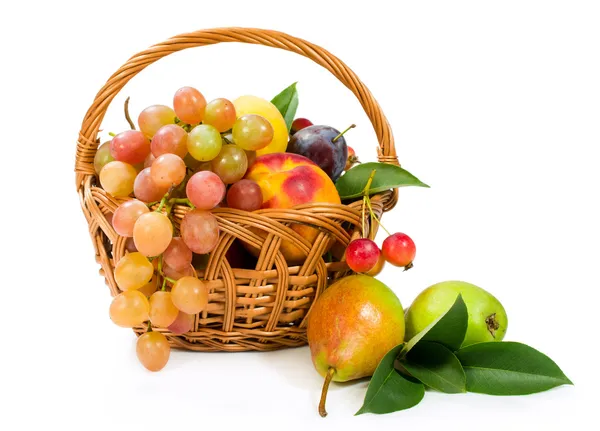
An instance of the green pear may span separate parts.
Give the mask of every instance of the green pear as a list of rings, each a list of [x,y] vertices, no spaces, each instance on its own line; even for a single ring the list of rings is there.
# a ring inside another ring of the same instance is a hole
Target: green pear
[[[307,336],[313,363],[316,369],[325,379],[319,410],[320,416],[326,416],[325,401],[330,381],[343,382],[373,375],[379,363],[387,352],[403,342],[405,330],[404,314],[401,302],[391,289],[379,280],[367,275],[352,275],[336,281],[321,294],[312,306],[307,323]]]
[[[406,325],[406,339],[408,340],[420,332],[439,317],[447,312],[454,303],[458,295],[461,294],[468,311],[468,325],[466,334],[461,347],[463,347],[480,342],[495,341],[502,341],[506,333],[508,322],[506,311],[500,302],[491,294],[478,286],[462,281],[444,281],[431,286],[420,293],[405,313]]]

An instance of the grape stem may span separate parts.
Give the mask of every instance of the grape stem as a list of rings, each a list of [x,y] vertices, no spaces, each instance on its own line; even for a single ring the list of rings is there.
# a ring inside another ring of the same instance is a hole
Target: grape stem
[[[129,107],[130,97],[127,97],[124,104],[124,111],[125,117],[130,126],[131,130],[136,130],[135,124],[133,122],[130,116],[129,111]]]
[[[152,332],[152,328],[150,320],[149,319],[147,326],[147,332]]]
[[[192,209],[195,209],[195,207],[188,198],[172,198],[174,199],[169,200],[175,204],[183,204],[188,206]]]
[[[157,212],[161,212],[169,196],[170,192],[170,191],[165,194],[160,202],[159,207],[154,211]]]

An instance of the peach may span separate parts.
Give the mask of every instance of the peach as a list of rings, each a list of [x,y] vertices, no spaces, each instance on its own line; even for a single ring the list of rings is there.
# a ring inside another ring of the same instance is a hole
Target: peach
[[[246,178],[255,181],[261,188],[263,196],[263,203],[262,208],[289,208],[299,205],[318,202],[340,204],[340,197],[334,184],[327,174],[318,166],[306,157],[300,155],[288,153],[272,153],[258,157],[246,174]],[[300,263],[307,257],[298,247],[287,241],[282,241],[281,250],[288,263]],[[309,226],[298,224],[292,224],[291,228],[310,242],[314,241],[318,234],[318,230]],[[255,254],[259,250],[250,250]]]

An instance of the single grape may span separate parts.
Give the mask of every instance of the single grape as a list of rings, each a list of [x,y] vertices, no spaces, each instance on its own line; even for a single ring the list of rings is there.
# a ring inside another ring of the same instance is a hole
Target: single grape
[[[173,227],[171,222],[165,214],[157,212],[149,212],[139,217],[134,226],[133,236],[136,248],[145,256],[157,256],[164,252],[169,245],[173,235]]]
[[[224,98],[218,98],[213,100],[206,105],[203,123],[214,126],[218,131],[222,133],[232,128],[236,120],[236,115],[235,108],[232,102]]]
[[[380,254],[380,250],[374,241],[366,238],[361,238],[350,242],[345,252],[346,262],[350,268],[355,272],[360,273],[366,272],[372,269],[377,264]]]
[[[186,166],[181,157],[174,154],[167,153],[159,156],[153,163],[151,167],[151,177],[155,184],[160,187],[169,187],[178,185],[185,179],[186,171]]]
[[[135,178],[138,174],[134,167],[129,164],[119,161],[112,161],[105,165],[102,169],[99,176],[102,188],[108,193],[115,197],[125,197],[129,195],[133,192]]]
[[[250,168],[254,163],[257,157],[256,151],[252,151],[244,150],[246,154],[248,162],[248,168]]]
[[[151,166],[152,164],[156,158],[151,152],[146,158],[144,161],[143,167],[146,168],[152,167]]]
[[[154,157],[158,157],[163,154],[171,153],[183,158],[187,155],[187,132],[180,126],[173,124],[169,124],[160,128],[153,137],[151,143],[151,151]]]
[[[154,326],[158,327],[165,328],[172,324],[178,315],[179,311],[173,304],[171,296],[171,292],[163,291],[155,291],[150,298],[149,303],[150,307],[149,316],[150,320]]]
[[[224,198],[226,190],[224,183],[215,173],[208,171],[202,171],[194,174],[188,181],[186,188],[186,194],[188,198],[196,208],[203,210],[209,210],[215,208]]]
[[[192,330],[194,325],[194,321],[195,315],[185,313],[180,311],[177,317],[173,323],[169,325],[168,330],[174,334],[179,335],[186,333]]]
[[[162,126],[169,124],[174,124],[176,115],[174,111],[170,107],[163,105],[153,105],[144,109],[140,114],[138,118],[138,124],[141,131],[147,138],[151,139]]]
[[[167,339],[161,332],[151,331],[153,332],[146,332],[139,337],[136,344],[136,353],[139,360],[146,369],[153,372],[160,371],[168,363],[171,348]]]
[[[164,195],[168,192],[170,186],[165,186],[159,187],[153,180],[151,174],[151,168],[147,167],[140,172],[137,176],[134,183],[134,194],[136,198],[143,202],[148,203],[158,201],[162,199]]]
[[[206,105],[206,101],[203,95],[196,89],[192,87],[181,87],[175,94],[173,100],[173,104],[175,112],[179,119],[185,123],[195,125],[200,123],[204,117]]]
[[[112,300],[109,311],[110,318],[118,326],[130,328],[141,325],[144,322],[148,320],[149,310],[149,301],[139,290],[126,290],[118,295]]]
[[[110,147],[111,154],[114,159],[135,165],[143,162],[150,152],[150,142],[142,132],[135,130],[128,130],[118,134],[112,139]]]
[[[203,210],[195,209],[186,213],[180,225],[181,236],[186,245],[195,253],[200,254],[204,254],[208,253],[214,249],[218,242],[219,236],[219,228],[217,220],[215,216],[209,212]]]
[[[366,274],[374,277],[374,276],[378,275],[382,271],[386,261],[384,257],[383,253],[380,253],[378,260],[374,267],[366,272]]]
[[[218,155],[222,147],[222,139],[218,130],[214,126],[202,124],[193,128],[188,135],[187,142],[187,148],[190,155],[195,159],[199,161],[210,161]]]
[[[177,270],[165,264],[163,266],[163,272],[165,276],[176,281],[183,277],[188,276],[195,276],[194,269],[191,264],[187,266],[182,270]]]
[[[243,178],[246,173],[248,166],[248,161],[245,151],[236,145],[224,145],[217,157],[211,161],[212,171],[218,175],[225,184],[231,184]]]
[[[99,174],[103,167],[110,162],[116,160],[112,156],[110,150],[110,146],[111,142],[109,141],[104,143],[98,148],[94,157],[94,169],[97,175]]]
[[[255,182],[248,179],[242,179],[231,186],[227,193],[227,203],[228,207],[247,211],[254,211],[261,208],[263,201],[263,197],[261,187]]]
[[[205,284],[197,278],[193,277],[183,277],[174,284],[171,291],[173,304],[181,311],[190,314],[196,314],[204,310],[208,303],[208,290]]]
[[[233,127],[232,132],[233,142],[245,150],[255,151],[266,147],[272,142],[274,134],[274,129],[267,119],[259,115],[253,114],[248,114],[237,119]]]
[[[182,271],[189,267],[192,261],[193,256],[192,252],[183,241],[180,237],[174,237],[169,245],[163,254],[164,263],[175,270]]]
[[[156,274],[154,274],[151,280],[145,285],[139,289],[137,290],[140,292],[144,294],[144,296],[148,297],[149,298],[157,289],[158,278],[157,278]]]
[[[403,233],[394,233],[385,239],[382,245],[382,252],[386,261],[397,267],[405,267],[405,269],[409,269],[413,266],[412,263],[416,254],[416,247],[414,241],[407,235]]]
[[[114,273],[115,280],[119,288],[124,291],[138,289],[150,282],[154,272],[152,264],[145,256],[138,252],[128,253],[119,260],[115,268]]]
[[[133,237],[128,237],[125,243],[125,250],[129,252],[136,252],[138,251],[136,247],[134,242]]]
[[[133,237],[133,227],[138,218],[143,214],[149,212],[148,208],[144,203],[139,200],[134,199],[122,203],[115,211],[112,218],[112,226],[119,235],[126,237]],[[135,183],[134,188],[135,190]]]

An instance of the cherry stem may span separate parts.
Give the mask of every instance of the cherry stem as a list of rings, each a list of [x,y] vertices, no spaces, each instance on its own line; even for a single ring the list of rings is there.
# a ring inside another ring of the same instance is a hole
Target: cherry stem
[[[129,105],[130,97],[127,97],[124,104],[124,111],[125,117],[130,126],[130,127],[132,130],[136,130],[135,124],[133,122],[130,116],[129,111]]]
[[[326,375],[318,408],[319,413],[321,417],[327,417],[327,412],[325,408],[326,399],[329,386],[335,372],[334,368],[330,367]]]
[[[373,170],[371,173],[363,192],[364,193],[363,204],[363,237],[365,236],[364,227],[364,210],[365,202],[369,210],[371,218],[375,220],[381,228],[383,228],[385,232],[389,235],[391,235],[387,229],[382,225],[380,220],[375,214],[372,208],[369,195],[370,187],[375,176],[376,170]]]
[[[331,142],[335,142],[340,138],[349,130],[356,127],[356,126],[357,125],[353,124],[346,129],[331,140],[333,141]]]
[[[380,220],[379,219],[375,214],[372,208],[370,201],[371,200],[367,198],[367,204],[371,215],[377,222],[380,227],[384,229],[384,231],[389,235],[387,236],[391,236],[390,232],[382,225]]]

